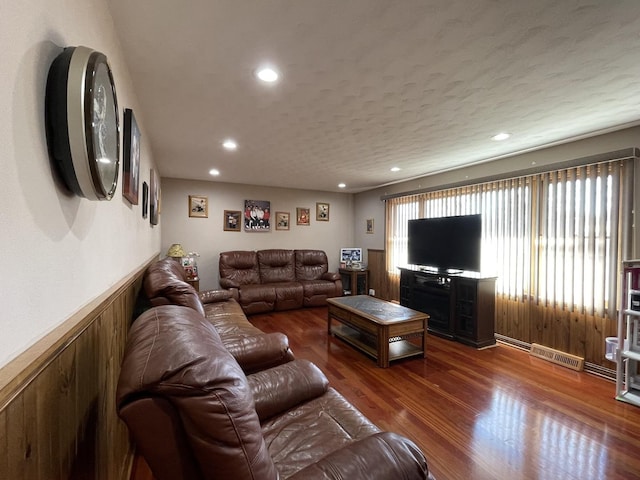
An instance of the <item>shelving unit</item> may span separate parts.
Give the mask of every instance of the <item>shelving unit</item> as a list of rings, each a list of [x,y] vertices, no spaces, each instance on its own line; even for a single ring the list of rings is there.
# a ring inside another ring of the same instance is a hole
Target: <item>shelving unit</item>
[[[640,406],[640,373],[639,369],[640,361],[640,260],[629,260],[622,263],[621,299],[618,320],[618,339],[615,358],[617,363],[616,380],[616,399],[639,406]]]

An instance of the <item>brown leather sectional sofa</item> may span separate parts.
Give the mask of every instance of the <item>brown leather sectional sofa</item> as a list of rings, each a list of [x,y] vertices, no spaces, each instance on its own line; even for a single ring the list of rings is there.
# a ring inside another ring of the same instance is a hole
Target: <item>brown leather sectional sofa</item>
[[[294,358],[284,334],[265,334],[250,323],[230,291],[197,292],[185,280],[184,269],[172,259],[163,259],[150,266],[143,279],[143,291],[151,307],[134,321],[130,330],[117,389],[117,411],[127,425],[138,450],[145,458],[157,480],[232,480],[399,479],[432,479],[424,455],[413,442],[397,434],[381,431],[329,385],[323,373],[310,362]]]
[[[221,252],[219,260],[219,279],[221,287],[230,290],[246,314],[250,314],[326,305],[326,299],[342,295],[342,281],[338,273],[328,271],[328,262],[326,252],[319,250],[300,250],[270,249],[255,251],[235,251]]]
[[[188,307],[202,315],[214,325],[225,346],[245,371],[249,373],[290,361],[294,358],[289,346],[287,336],[281,333],[264,333],[250,323],[237,301],[232,298],[232,292],[223,290],[214,290],[198,292],[186,281],[186,275],[182,265],[170,258],[166,258],[152,264],[145,273],[143,280],[143,292],[150,306],[167,305],[178,305]]]
[[[146,459],[157,480],[287,480],[344,479],[356,480],[431,479],[425,458],[414,442],[395,434],[382,431],[368,420],[343,397],[328,385],[327,379],[317,367],[305,360],[294,360],[247,376],[227,349],[213,324],[193,308],[165,304],[146,311],[131,326],[117,391],[117,412],[127,424],[139,451]]]

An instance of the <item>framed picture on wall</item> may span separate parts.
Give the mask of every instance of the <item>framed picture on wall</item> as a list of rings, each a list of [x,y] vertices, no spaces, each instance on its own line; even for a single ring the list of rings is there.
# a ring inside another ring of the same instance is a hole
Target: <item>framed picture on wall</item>
[[[270,231],[270,201],[252,200],[245,200],[244,221],[245,231],[250,232],[266,232]]]
[[[148,215],[149,197],[149,187],[147,183],[148,182],[143,182],[142,187],[142,217],[146,219]]]
[[[316,221],[329,221],[329,212],[330,204],[328,203],[316,203]]]
[[[190,195],[189,198],[189,217],[208,218],[208,197],[204,196]]]
[[[366,222],[366,234],[373,234],[374,232],[374,219],[367,219]]]
[[[159,198],[159,179],[155,170],[151,168],[150,173],[150,206],[149,204],[150,212],[150,225],[157,225],[159,222],[159,205],[160,207]]]
[[[299,225],[306,226],[310,225],[310,208],[298,207],[296,209],[296,224]]]
[[[224,210],[224,223],[223,227],[224,231],[240,232],[241,230],[242,221],[241,217],[242,213],[241,211],[236,211]]]
[[[140,150],[140,133],[133,111],[127,108],[124,112],[124,130],[123,169],[123,196],[133,205],[138,205]]]
[[[290,228],[290,213],[288,212],[276,212],[276,230],[289,230]]]

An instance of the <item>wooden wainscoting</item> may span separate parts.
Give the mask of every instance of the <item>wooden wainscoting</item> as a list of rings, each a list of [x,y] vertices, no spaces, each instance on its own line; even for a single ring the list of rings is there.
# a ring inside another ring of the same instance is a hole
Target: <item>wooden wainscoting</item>
[[[367,257],[368,261],[369,279],[369,288],[375,290],[375,297],[390,301],[392,298],[389,293],[389,287],[388,276],[386,273],[386,258],[384,250],[374,249],[368,249]]]
[[[158,257],[157,255],[81,310],[0,370],[0,479],[48,480],[55,479],[86,479],[123,480],[129,477],[133,456],[132,447],[126,427],[117,417],[115,406],[115,392],[128,329],[133,319],[135,304],[145,268]]]

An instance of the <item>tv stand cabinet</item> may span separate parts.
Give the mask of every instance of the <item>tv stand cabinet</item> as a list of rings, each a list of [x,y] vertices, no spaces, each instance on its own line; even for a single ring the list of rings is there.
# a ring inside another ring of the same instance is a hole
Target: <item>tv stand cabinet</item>
[[[428,332],[478,348],[485,348],[495,345],[495,277],[469,276],[428,272],[401,267],[400,290],[400,302],[403,306],[429,314]]]

